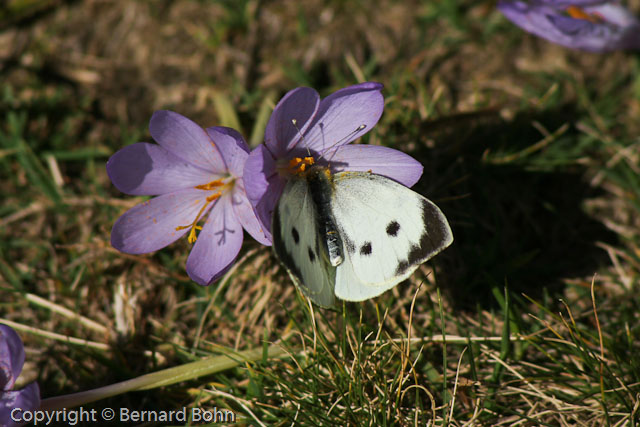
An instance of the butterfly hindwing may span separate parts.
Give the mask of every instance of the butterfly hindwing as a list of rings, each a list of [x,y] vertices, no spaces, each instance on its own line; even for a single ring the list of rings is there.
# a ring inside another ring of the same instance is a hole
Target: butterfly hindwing
[[[427,199],[404,186],[382,176],[364,172],[340,172],[333,175],[333,188],[331,208],[344,245],[345,261],[336,269],[335,294],[341,299],[359,301],[377,296],[409,277],[418,266],[447,247],[453,239],[447,220],[437,206]]]
[[[333,305],[334,301],[335,269],[329,262],[326,247],[323,243],[324,236],[320,235],[318,228],[317,209],[313,202],[307,181],[303,179],[292,179],[287,183],[274,212],[272,222],[273,248],[279,259],[286,268],[293,281],[300,290],[317,304],[326,307]]]

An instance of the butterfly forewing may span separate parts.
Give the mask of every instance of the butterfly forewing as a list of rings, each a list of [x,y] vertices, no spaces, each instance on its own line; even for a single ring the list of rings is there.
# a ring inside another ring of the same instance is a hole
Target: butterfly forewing
[[[447,247],[454,240],[446,219],[440,210],[429,200],[388,178],[365,172],[340,172],[333,176],[334,188],[331,205],[334,217],[344,245],[345,261],[337,269],[335,292],[339,298],[356,301],[375,297],[409,277],[418,266]]]
[[[333,305],[334,301],[335,267],[331,266],[324,241],[318,229],[318,215],[317,208],[313,202],[307,181],[301,178],[291,180],[287,183],[274,212],[272,222],[273,248],[280,261],[285,267],[296,285],[303,293],[317,304],[326,307]]]

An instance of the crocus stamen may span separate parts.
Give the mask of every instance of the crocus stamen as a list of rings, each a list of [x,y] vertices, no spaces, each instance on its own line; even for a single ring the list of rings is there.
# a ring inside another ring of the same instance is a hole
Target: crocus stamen
[[[196,189],[208,191],[218,189],[220,190],[216,193],[206,197],[206,201],[191,224],[176,227],[176,231],[191,228],[188,237],[188,242],[192,244],[196,242],[197,238],[197,231],[201,230],[202,226],[197,225],[208,205],[220,197],[226,188],[232,185],[231,181],[226,183],[221,178],[202,185],[195,186]]]
[[[220,192],[207,197],[206,202],[202,207],[194,220],[191,224],[184,226],[180,226],[176,227],[176,231],[182,230],[187,228],[191,228],[188,237],[188,242],[192,244],[197,240],[197,236],[196,231],[201,230],[203,226],[198,226],[197,224],[206,208],[209,204],[221,196],[222,193]]]
[[[210,191],[208,190],[213,190],[217,188],[225,185],[223,179],[219,179],[210,182],[206,184],[196,186],[195,189],[205,190]]]
[[[602,17],[595,14],[590,14],[581,8],[577,6],[572,6],[567,7],[566,11],[569,16],[573,18],[578,19],[586,20],[593,23],[601,23],[605,21]]]

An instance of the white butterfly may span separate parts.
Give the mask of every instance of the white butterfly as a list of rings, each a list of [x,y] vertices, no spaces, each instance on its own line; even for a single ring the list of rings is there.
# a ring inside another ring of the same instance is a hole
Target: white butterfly
[[[368,172],[339,172],[332,175],[328,168],[316,165],[290,180],[286,185],[273,214],[272,229],[274,251],[299,289],[316,304],[326,307],[333,305],[336,297],[350,301],[361,301],[378,296],[409,277],[419,265],[436,255],[452,243],[453,236],[446,218],[437,206],[427,199],[406,187],[388,178]]]

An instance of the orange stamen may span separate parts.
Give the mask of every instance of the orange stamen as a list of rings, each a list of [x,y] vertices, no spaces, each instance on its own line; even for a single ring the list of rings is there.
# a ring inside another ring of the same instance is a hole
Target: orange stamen
[[[577,19],[581,19],[586,20],[593,23],[599,23],[603,21],[602,18],[594,14],[590,14],[585,11],[581,8],[577,6],[569,6],[566,10],[567,14],[571,17]]]
[[[202,229],[202,226],[198,226],[197,224],[201,218],[207,206],[221,196],[224,189],[222,189],[218,192],[206,197],[206,203],[202,207],[194,220],[191,224],[176,227],[176,231],[191,228],[188,237],[188,242],[192,244],[197,240],[197,236],[196,232]],[[224,183],[222,179],[218,179],[202,185],[195,186],[194,188],[207,191],[211,191],[219,188],[220,187],[225,187],[229,185],[229,183]]]
[[[225,184],[222,179],[218,179],[210,182],[206,184],[196,186],[195,188],[197,189],[209,191],[225,185]]]

